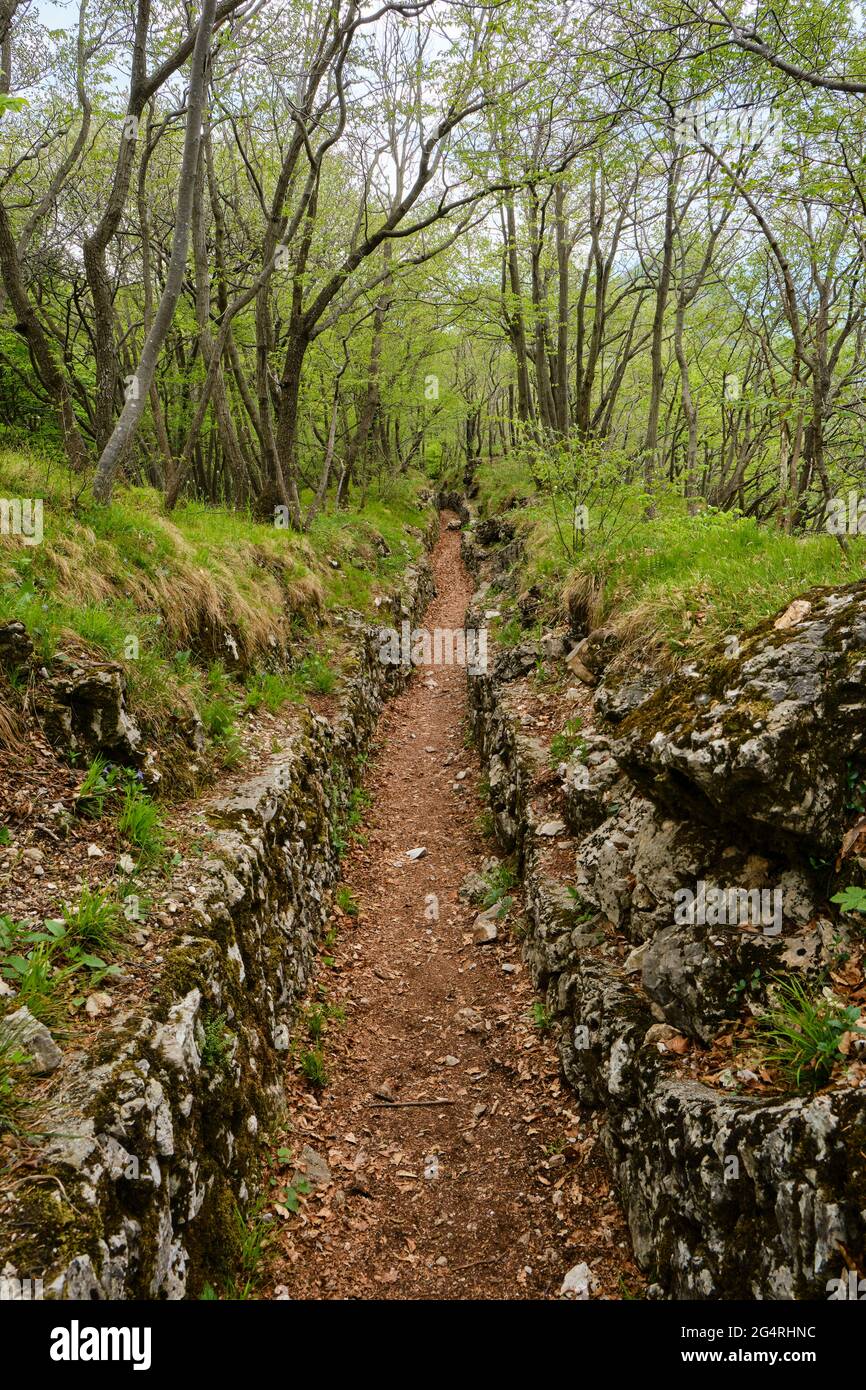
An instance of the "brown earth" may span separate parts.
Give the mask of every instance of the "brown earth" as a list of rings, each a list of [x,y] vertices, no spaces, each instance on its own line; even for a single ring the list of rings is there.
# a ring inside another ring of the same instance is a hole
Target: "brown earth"
[[[466,747],[466,670],[433,665],[419,671],[383,714],[366,786],[370,809],[346,859],[344,882],[358,906],[357,916],[338,910],[309,1011],[328,1005],[344,1012],[344,1022],[332,1016],[321,1044],[329,1084],[314,1091],[301,1076],[301,1051],[317,1047],[300,1025],[288,1086],[293,1128],[270,1169],[278,1232],[271,1240],[261,1296],[291,1298],[555,1299],[568,1269],[585,1261],[595,1278],[594,1297],[618,1298],[638,1292],[642,1282],[630,1256],[625,1224],[611,1187],[594,1117],[581,1112],[559,1078],[554,1045],[520,956],[521,912],[517,890],[495,943],[475,945],[471,929],[479,907],[458,897],[461,883],[493,853],[480,825],[478,757]],[[433,559],[438,594],[426,617],[428,628],[461,628],[472,586],[460,559],[458,536],[444,525]],[[294,1172],[317,1166],[323,1158],[331,1174],[292,1210],[285,1189]],[[315,1152],[311,1162],[298,1161],[305,1145]],[[414,847],[427,851],[414,861],[406,856]]]

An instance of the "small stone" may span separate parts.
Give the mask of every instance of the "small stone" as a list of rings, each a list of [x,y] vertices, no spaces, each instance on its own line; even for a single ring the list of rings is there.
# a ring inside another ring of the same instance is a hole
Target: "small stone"
[[[85,1011],[89,1018],[95,1018],[110,1010],[113,1002],[110,994],[101,991],[92,993],[87,998],[85,1004]]]
[[[520,967],[516,964],[507,962],[502,964],[502,972],[508,974],[515,974],[519,972]]]
[[[22,852],[21,856],[24,861],[30,863],[41,863],[44,858],[43,852],[36,847],[27,847]]]
[[[498,934],[497,922],[499,914],[499,908],[497,904],[476,916],[473,926],[473,939],[476,944],[487,944],[497,940]]]
[[[630,952],[625,961],[623,967],[624,972],[629,974],[639,972],[642,968],[643,961],[648,952],[651,945],[651,941],[647,941],[638,946],[634,947]]]
[[[135,862],[130,854],[125,853],[120,856],[118,860],[118,868],[125,876],[131,876],[135,871]]]
[[[597,682],[595,677],[584,664],[578,654],[579,648],[575,647],[566,658],[565,663],[571,673],[586,685],[595,686]]]
[[[424,1178],[429,1181],[434,1181],[438,1179],[440,1174],[439,1160],[437,1154],[432,1154],[425,1157],[423,1174]]]
[[[689,1041],[676,1029],[666,1023],[658,1023],[650,1026],[644,1038],[645,1044],[655,1045],[659,1051],[682,1055],[689,1049]]]
[[[93,859],[104,857],[104,850],[94,843],[91,843],[87,849],[87,857]]]
[[[784,612],[774,623],[774,630],[787,630],[807,617],[811,611],[812,606],[810,602],[804,599],[797,599],[791,603]]]
[[[466,778],[467,774],[467,770],[463,770],[455,774],[455,781],[462,782]]]
[[[468,1033],[479,1034],[485,1031],[484,1019],[478,1011],[470,1007],[466,1007],[455,1013],[455,1021]]]
[[[22,1065],[23,1069],[37,1075],[44,1075],[55,1071],[62,1061],[62,1053],[47,1028],[34,1017],[28,1008],[24,1007],[0,1020],[0,1041],[18,1048],[28,1058]]]
[[[304,1179],[314,1188],[331,1185],[333,1179],[332,1174],[325,1159],[310,1146],[305,1145],[301,1152],[297,1168],[292,1179],[293,1185],[297,1180]]]
[[[666,1041],[678,1035],[678,1030],[669,1024],[665,1023],[657,1023],[650,1026],[647,1031],[644,1038],[644,1043],[651,1045]]]
[[[595,1280],[588,1266],[584,1263],[580,1263],[568,1271],[563,1280],[560,1290],[560,1298],[578,1301],[588,1301],[591,1297]]]
[[[543,823],[538,829],[536,833],[541,836],[553,838],[559,835],[566,829],[565,823],[559,819]]]
[[[450,1055],[445,1056],[443,1060],[445,1066],[452,1067],[459,1065],[459,1060],[456,1056]]]
[[[416,861],[426,856],[427,852],[426,847],[416,847],[406,852],[406,857],[412,861]]]
[[[541,642],[542,651],[545,657],[552,660],[564,657],[568,650],[568,640],[562,633],[548,632],[542,635]]]

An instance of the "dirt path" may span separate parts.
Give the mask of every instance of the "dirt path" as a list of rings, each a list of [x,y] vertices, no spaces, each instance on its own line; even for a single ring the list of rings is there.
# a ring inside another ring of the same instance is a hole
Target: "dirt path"
[[[533,1018],[533,990],[520,956],[518,899],[494,944],[475,945],[471,927],[479,908],[457,897],[463,880],[494,852],[479,828],[478,757],[466,747],[466,672],[454,666],[422,668],[383,715],[367,784],[371,808],[345,867],[345,880],[358,905],[358,916],[342,916],[330,967],[319,972],[329,1003],[345,1009],[345,1023],[330,1025],[323,1044],[330,1084],[314,1093],[294,1074],[289,1085],[295,1128],[288,1141],[296,1155],[306,1144],[327,1163],[331,1177],[285,1219],[271,1253],[263,1295],[296,1298],[556,1298],[567,1270],[583,1261],[591,1267],[600,1294],[619,1298],[635,1279],[624,1224],[614,1199],[591,1117],[581,1115],[559,1080],[553,1041]],[[433,556],[438,594],[426,616],[427,627],[461,628],[472,587],[459,555],[459,536],[444,529]],[[427,854],[412,862],[405,853],[420,846]]]

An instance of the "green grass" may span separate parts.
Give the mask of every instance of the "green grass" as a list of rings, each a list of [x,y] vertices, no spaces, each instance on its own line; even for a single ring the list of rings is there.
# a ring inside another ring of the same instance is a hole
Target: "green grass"
[[[296,695],[296,690],[289,678],[278,673],[258,672],[249,681],[245,704],[247,709],[257,710],[263,707],[273,714],[277,714],[284,705]]]
[[[331,694],[335,690],[337,682],[336,674],[329,664],[317,653],[313,652],[302,660],[292,674],[292,683],[297,693],[310,692],[323,695]]]
[[[16,1134],[20,1132],[21,1112],[26,1102],[18,1086],[20,1068],[28,1061],[27,1054],[11,1041],[0,1039],[0,1138],[6,1133]]]
[[[353,894],[351,889],[344,885],[339,885],[335,892],[335,901],[338,907],[346,914],[350,916],[357,916],[359,911],[358,904]]]
[[[115,767],[110,767],[104,757],[97,755],[88,766],[77,792],[75,802],[75,815],[97,820],[103,816],[107,800],[111,797],[117,783],[118,771]]]
[[[222,722],[223,732],[212,736],[216,761],[224,763],[237,756],[237,747],[225,729],[227,690],[214,689],[213,668],[229,656],[228,633],[238,652],[231,665],[252,673],[285,661],[334,609],[348,605],[374,621],[375,599],[424,548],[420,533],[429,527],[433,513],[418,499],[427,479],[413,471],[380,493],[371,488],[365,509],[320,516],[307,535],[298,535],[239,512],[189,501],[165,517],[159,493],[149,488],[119,488],[111,508],[95,507],[61,463],[13,447],[0,448],[0,495],[44,498],[44,540],[42,545],[27,547],[14,540],[0,549],[0,620],[23,620],[43,661],[72,644],[124,665],[131,710],[148,736],[158,741],[175,736],[173,714],[197,708],[212,730]],[[339,678],[327,660],[313,654],[291,676],[253,679],[248,707],[279,708],[288,698],[301,702],[310,693],[331,694]],[[173,759],[173,775],[181,780],[187,775],[184,759]]]
[[[586,745],[579,732],[582,726],[582,721],[576,716],[569,720],[562,731],[554,735],[551,740],[549,752],[549,761],[551,766],[555,767],[571,758],[574,753],[580,751],[585,753]]]
[[[85,951],[115,954],[122,942],[124,920],[122,906],[114,896],[111,890],[92,890],[83,883],[76,901],[65,906],[62,912],[62,918],[65,925],[67,943]]]
[[[758,1032],[766,1064],[779,1072],[784,1080],[798,1090],[813,1091],[827,1084],[835,1068],[844,1058],[839,1045],[843,1034],[850,1032],[866,1037],[866,1031],[861,1026],[860,1011],[825,992],[810,994],[797,979],[775,980],[774,1002],[768,1014],[759,1021]]]
[[[688,516],[683,500],[672,495],[659,499],[657,519],[644,520],[641,493],[625,488],[624,506],[611,535],[602,540],[592,532],[592,514],[585,548],[576,564],[565,556],[558,537],[551,502],[536,495],[528,469],[514,458],[483,465],[478,469],[479,503],[485,515],[509,508],[520,498],[531,500],[508,513],[526,548],[513,580],[519,591],[537,584],[547,597],[546,621],[555,619],[568,591],[589,595],[591,627],[610,620],[621,623],[636,647],[648,639],[662,644],[673,661],[713,646],[725,635],[750,628],[785,606],[792,598],[814,586],[848,583],[862,576],[866,554],[866,538],[850,537],[847,558],[833,537],[825,534],[793,536],[739,514],[706,508],[697,516]],[[505,623],[507,636],[519,639]]]
[[[323,1052],[318,1046],[312,1048],[304,1048],[300,1051],[298,1060],[302,1074],[309,1085],[316,1089],[325,1089],[329,1083],[329,1077]]]
[[[123,792],[123,800],[118,820],[118,828],[121,834],[138,853],[141,863],[152,863],[161,858],[165,850],[165,833],[160,809],[133,777],[128,777]]]

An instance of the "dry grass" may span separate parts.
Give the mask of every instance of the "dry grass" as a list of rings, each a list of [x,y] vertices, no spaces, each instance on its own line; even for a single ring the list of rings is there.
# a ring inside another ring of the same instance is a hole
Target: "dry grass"
[[[18,717],[14,710],[0,697],[0,749],[11,752],[20,747],[22,733]]]
[[[602,575],[588,571],[573,571],[562,592],[562,599],[569,614],[573,621],[591,631],[602,623],[604,612],[604,603],[605,581]]]

